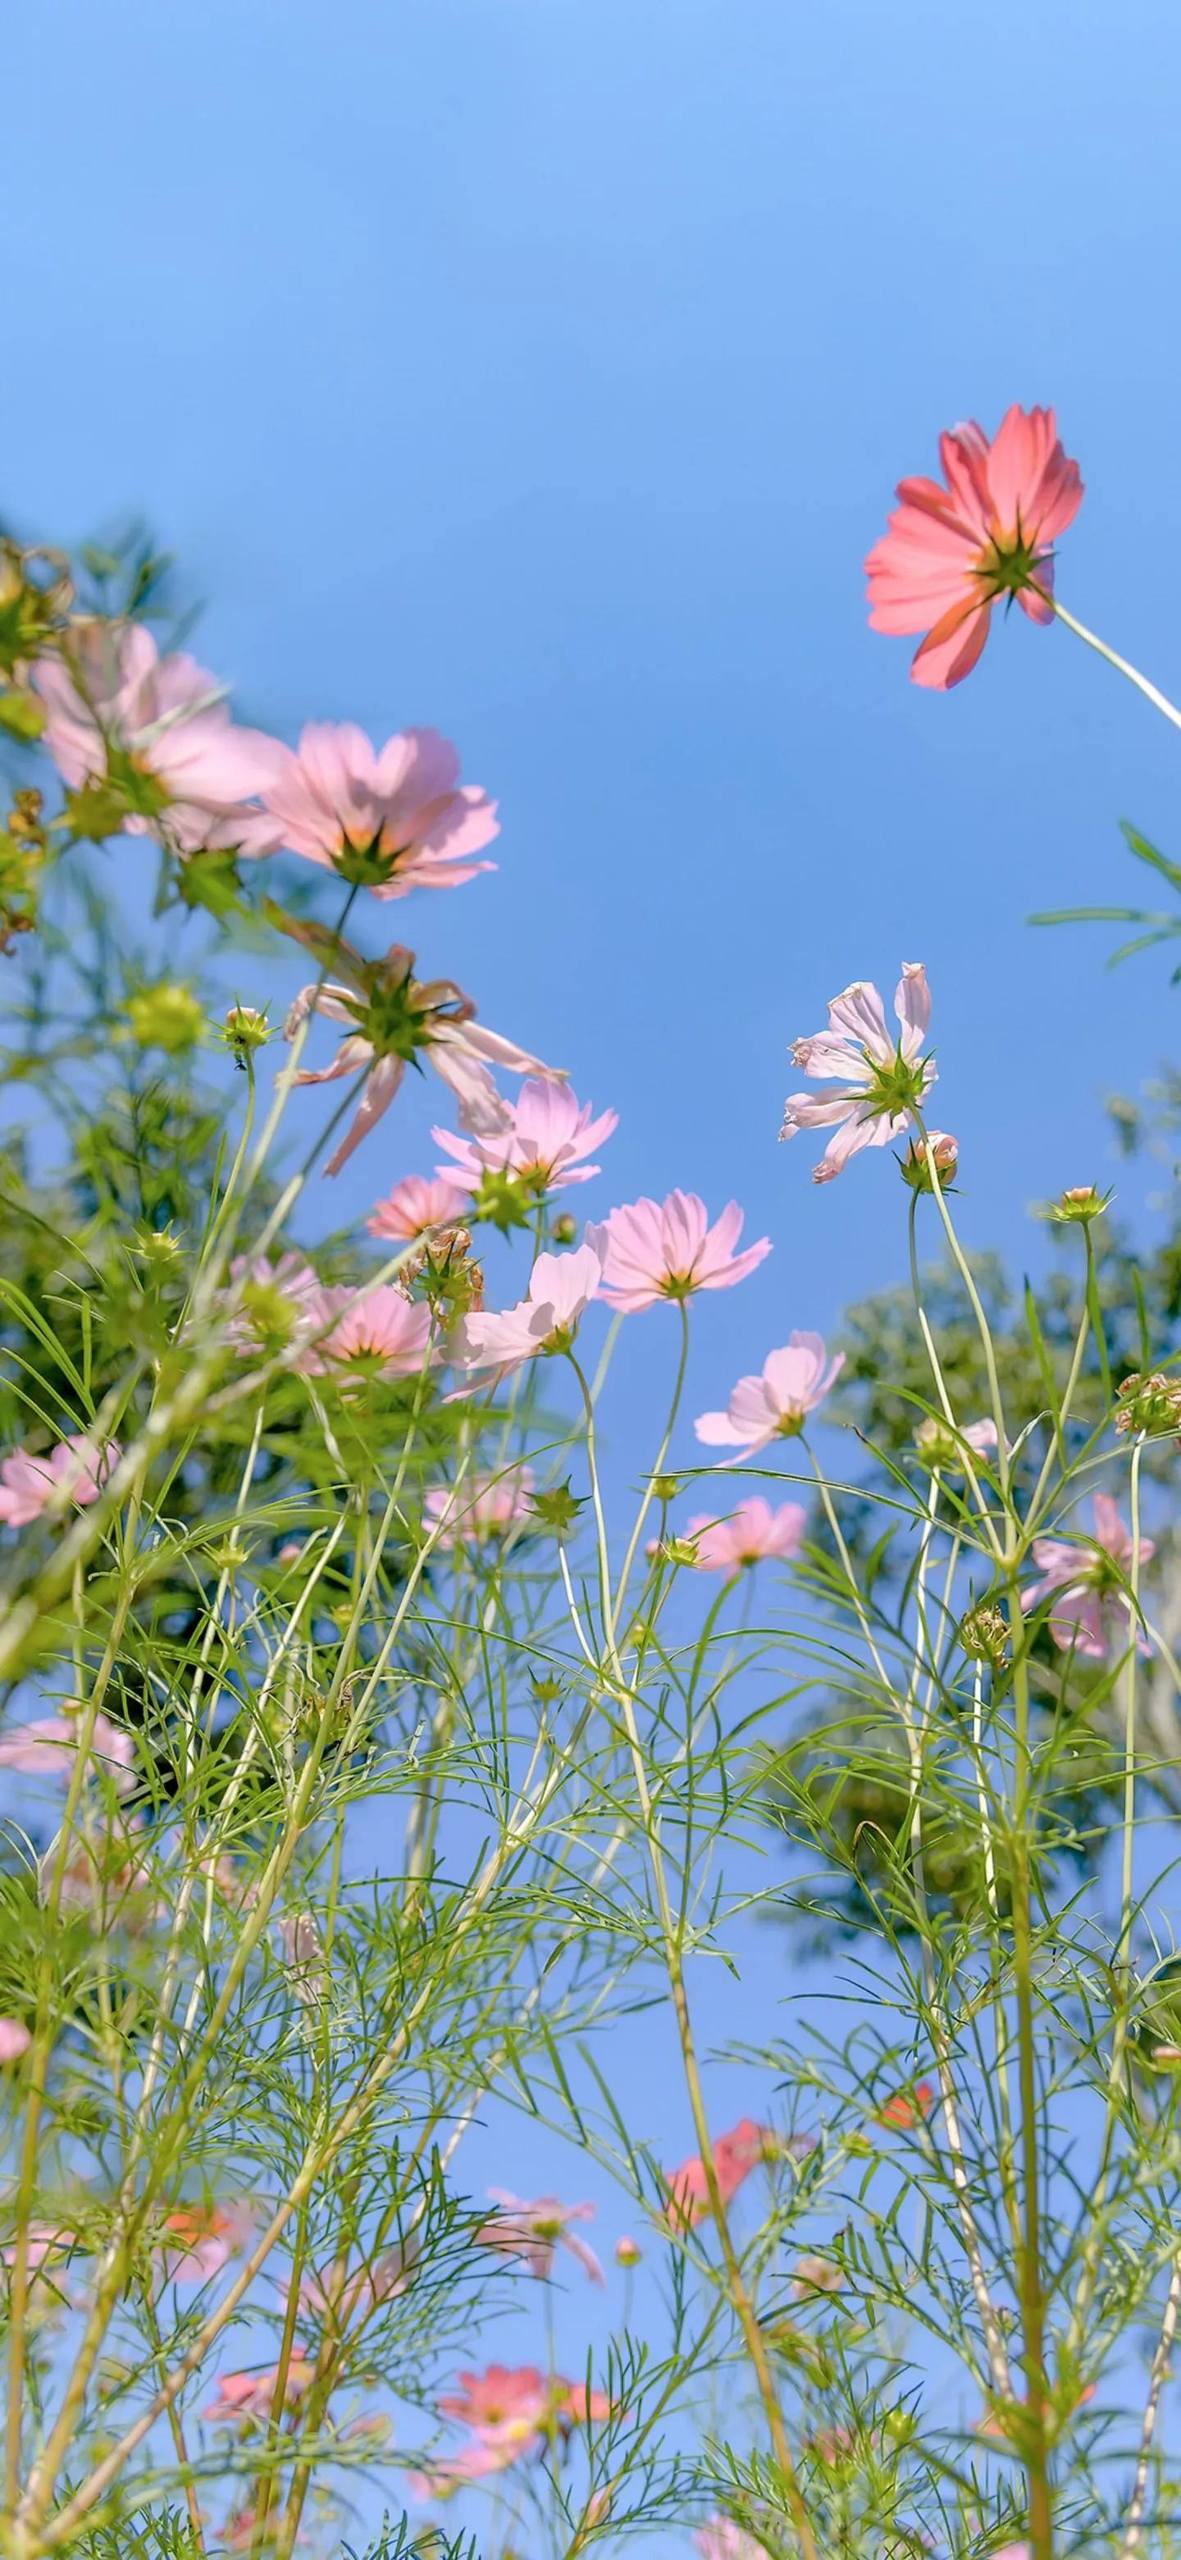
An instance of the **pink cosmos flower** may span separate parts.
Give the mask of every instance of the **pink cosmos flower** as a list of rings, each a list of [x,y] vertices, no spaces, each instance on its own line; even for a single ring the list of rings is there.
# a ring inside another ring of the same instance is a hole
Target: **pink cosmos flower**
[[[449,979],[422,983],[413,977],[414,953],[395,944],[380,961],[368,961],[335,936],[321,936],[314,927],[302,927],[296,937],[346,971],[348,981],[324,980],[301,989],[288,1014],[284,1031],[289,1040],[311,1012],[350,1026],[331,1064],[322,1070],[298,1070],[294,1082],[308,1086],[364,1073],[363,1091],[351,1126],[324,1169],[330,1176],[338,1171],[391,1106],[410,1062],[430,1065],[457,1098],[469,1127],[499,1125],[506,1108],[489,1069],[495,1064],[515,1073],[553,1074],[533,1054],[475,1021],[475,1004]]]
[[[0,1766],[24,1775],[60,1777],[68,1780],[79,1740],[80,1718],[61,1714],[50,1714],[30,1719],[0,1739]],[[117,1730],[101,1712],[94,1716],[89,1760],[121,1795],[134,1789],[134,1745],[128,1732]]]
[[[875,985],[855,981],[830,1003],[828,1030],[793,1042],[792,1061],[816,1081],[836,1081],[842,1089],[827,1099],[802,1093],[788,1096],[780,1136],[787,1141],[804,1128],[836,1127],[822,1159],[813,1172],[814,1182],[833,1180],[852,1156],[866,1147],[883,1147],[903,1132],[937,1076],[933,1060],[920,1055],[930,1016],[930,996],[923,964],[904,963],[893,1003],[901,1032],[893,1039],[887,1029],[882,999]]]
[[[765,2548],[754,2537],[727,2517],[715,2516],[695,2532],[692,2538],[701,2560],[769,2560]]]
[[[898,484],[899,506],[867,560],[871,628],[894,635],[925,633],[910,670],[914,682],[946,690],[966,677],[984,649],[994,602],[1014,596],[1035,623],[1053,620],[1053,542],[1073,522],[1084,493],[1077,464],[1065,456],[1053,411],[1012,405],[991,443],[974,421],[942,435],[940,453],[946,487],[921,476]]]
[[[440,1171],[436,1179],[412,1175],[402,1179],[374,1209],[366,1221],[368,1231],[378,1237],[412,1241],[433,1228],[453,1223],[466,1204],[465,1189],[458,1177]]]
[[[258,2373],[238,2372],[220,2377],[216,2399],[203,2412],[206,2419],[215,2423],[233,2423],[244,2420],[266,2418],[270,2412],[278,2376],[278,2365]],[[296,2348],[290,2356],[284,2392],[284,2406],[294,2405],[305,2395],[315,2378],[316,2366],[312,2359]]]
[[[347,2257],[339,2257],[322,2270],[306,2270],[300,2280],[298,2298],[300,2313],[320,2327],[327,2326],[338,2338],[359,2316],[366,2320],[381,2306],[405,2293],[413,2280],[420,2255],[420,2245],[412,2233],[405,2244],[385,2251],[374,2262],[351,2268]],[[281,2284],[278,2289],[280,2302],[286,2307],[290,2288]]]
[[[297,1344],[322,1332],[328,1311],[325,1291],[315,1269],[298,1250],[290,1250],[275,1258],[263,1253],[234,1256],[229,1267],[230,1292],[239,1301],[226,1327],[226,1340],[249,1353],[270,1350],[283,1343]]]
[[[265,792],[265,808],[278,827],[278,841],[297,854],[368,887],[380,899],[400,898],[416,887],[453,888],[496,866],[471,859],[499,833],[496,806],[481,789],[459,784],[459,761],[454,747],[432,729],[414,729],[391,737],[379,751],[355,723],[311,723],[303,729],[297,751],[281,748]]]
[[[455,2454],[434,2459],[429,2470],[413,2470],[405,2474],[410,2495],[420,2500],[447,2499],[459,2489],[504,2471],[540,2438],[532,2435],[524,2439],[478,2437],[460,2448]]]
[[[708,1412],[696,1418],[696,1436],[707,1445],[730,1447],[748,1457],[778,1437],[794,1437],[804,1429],[808,1416],[821,1404],[844,1365],[843,1353],[828,1359],[823,1338],[812,1332],[794,1332],[786,1345],[770,1352],[759,1375],[742,1377],[733,1389],[726,1410]]]
[[[157,2254],[165,2281],[181,2283],[207,2282],[222,2271],[243,2244],[252,2226],[252,2218],[244,2207],[179,2206],[165,2216]]]
[[[78,2233],[67,2225],[33,2221],[27,2227],[27,2263],[31,2271],[40,2269],[47,2261],[74,2250],[78,2245]],[[18,2243],[15,2239],[0,2246],[0,2262],[9,2267],[15,2264]]]
[[[513,1466],[496,1474],[474,1475],[455,1488],[435,1487],[426,1492],[423,1507],[425,1526],[437,1529],[436,1544],[444,1548],[502,1539],[533,1520],[531,1501],[534,1479],[530,1468]]]
[[[438,1168],[440,1178],[458,1181],[467,1192],[478,1192],[487,1173],[506,1175],[538,1196],[592,1179],[601,1167],[584,1161],[612,1135],[618,1124],[618,1114],[609,1110],[594,1117],[592,1105],[581,1105],[567,1085],[548,1076],[526,1080],[503,1124],[463,1138],[437,1126],[431,1134],[454,1161],[454,1166]]]
[[[29,2029],[20,2021],[9,2017],[0,2017],[0,2064],[9,2064],[21,2058],[28,2048],[31,2041]]]
[[[363,1365],[393,1379],[420,1373],[431,1353],[431,1317],[428,1305],[412,1301],[394,1285],[386,1284],[362,1293],[344,1293],[350,1302],[326,1339],[324,1349],[335,1363]]]
[[[724,2205],[732,2199],[753,2169],[767,2158],[775,2140],[770,2130],[749,2119],[742,2119],[728,2133],[720,2134],[712,2145],[719,2192]],[[669,2177],[669,2202],[665,2213],[674,2228],[693,2227],[708,2216],[711,2209],[705,2167],[700,2156],[690,2157]]]
[[[476,2431],[485,2446],[519,2446],[531,2441],[545,2422],[550,2410],[550,2384],[538,2367],[509,2368],[493,2362],[483,2373],[460,2371],[461,2392],[440,2396],[437,2406],[442,2415],[453,2417]]]
[[[282,749],[261,732],[234,725],[215,679],[186,655],[159,656],[154,638],[142,624],[95,622],[79,626],[72,641],[73,668],[57,657],[40,661],[33,680],[47,711],[43,742],[67,784],[75,788],[107,777],[109,752],[122,759],[153,809],[129,813],[124,824],[128,834],[164,833],[181,856],[218,846],[254,853],[273,850],[280,838],[276,824],[250,805],[275,771]]]
[[[791,1559],[799,1553],[807,1517],[804,1507],[791,1501],[774,1508],[762,1497],[751,1497],[724,1520],[704,1515],[689,1520],[688,1534],[696,1540],[695,1566],[697,1570],[725,1572],[730,1578],[765,1558]]]
[[[595,2208],[591,2204],[564,2205],[551,2195],[526,2202],[508,2191],[490,2187],[489,2196],[502,2208],[481,2227],[476,2236],[479,2242],[502,2255],[522,2258],[533,2275],[547,2279],[552,2271],[555,2247],[567,2248],[594,2283],[604,2283],[604,2275],[598,2258],[569,2226],[594,2219]]]
[[[1022,1606],[1028,1612],[1051,1594],[1057,1594],[1047,1620],[1058,1648],[1092,1660],[1104,1660],[1115,1646],[1120,1651],[1127,1645],[1132,1627],[1132,1605],[1126,1589],[1134,1552],[1132,1537],[1122,1520],[1114,1496],[1098,1491],[1093,1498],[1095,1552],[1075,1543],[1048,1538],[1034,1539],[1032,1553],[1041,1578],[1023,1593]],[[1155,1542],[1141,1536],[1139,1543],[1140,1564],[1147,1564],[1155,1553]],[[1136,1647],[1146,1655],[1151,1650],[1141,1627],[1135,1627]]]
[[[733,1286],[757,1267],[772,1248],[766,1237],[740,1252],[734,1251],[743,1226],[743,1213],[732,1200],[711,1226],[701,1198],[675,1190],[661,1204],[648,1198],[613,1209],[601,1225],[587,1229],[587,1243],[598,1243],[603,1253],[603,1295],[611,1306],[622,1311],[643,1311],[663,1299],[682,1300],[700,1290]]]
[[[111,1440],[101,1448],[86,1434],[74,1434],[56,1445],[47,1456],[32,1456],[21,1447],[0,1463],[0,1522],[15,1527],[26,1525],[41,1515],[59,1492],[78,1508],[93,1505],[122,1454],[119,1444]]]
[[[571,1252],[539,1254],[534,1261],[526,1298],[502,1313],[469,1314],[456,1329],[453,1354],[458,1362],[470,1370],[491,1369],[503,1376],[539,1352],[549,1354],[565,1350],[573,1339],[579,1319],[599,1291],[603,1261],[598,1246],[589,1241]]]

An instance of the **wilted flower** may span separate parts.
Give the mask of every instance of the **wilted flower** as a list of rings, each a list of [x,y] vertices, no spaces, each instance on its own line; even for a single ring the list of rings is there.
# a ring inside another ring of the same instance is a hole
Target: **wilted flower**
[[[1125,1581],[1135,1553],[1132,1537],[1122,1521],[1114,1496],[1100,1491],[1093,1496],[1094,1548],[1051,1538],[1034,1539],[1032,1553],[1040,1578],[1022,1594],[1022,1607],[1028,1612],[1054,1594],[1047,1620],[1058,1648],[1094,1661],[1105,1659],[1113,1645],[1121,1648],[1129,1642],[1135,1621]],[[1155,1552],[1155,1542],[1142,1536],[1139,1542],[1139,1563],[1147,1564]],[[1134,1640],[1143,1653],[1151,1651],[1142,1630],[1137,1625]]]
[[[353,723],[313,723],[304,727],[297,750],[279,747],[264,800],[275,829],[273,841],[387,900],[403,896],[416,887],[454,888],[495,866],[472,858],[499,833],[495,805],[480,788],[459,783],[459,760],[453,745],[432,729],[413,729],[390,738],[380,749]]]
[[[514,1465],[495,1474],[475,1474],[456,1487],[432,1487],[426,1494],[423,1507],[425,1525],[436,1530],[436,1544],[443,1547],[503,1539],[531,1521],[532,1470]]]
[[[993,603],[1016,596],[1027,616],[1041,624],[1052,620],[1053,543],[1074,519],[1084,494],[1077,464],[1066,456],[1058,438],[1054,411],[1011,405],[991,443],[975,421],[958,426],[939,439],[945,486],[923,477],[898,484],[899,507],[866,561],[871,627],[893,635],[925,633],[910,670],[916,683],[947,690],[972,670],[986,643]]]
[[[928,1143],[940,1190],[946,1190],[954,1184],[958,1169],[958,1143],[954,1136],[933,1129],[928,1132]],[[919,1193],[931,1193],[933,1187],[927,1149],[920,1138],[912,1136],[904,1157],[898,1160],[903,1177],[910,1188]]]
[[[68,1781],[81,1738],[82,1718],[55,1713],[36,1717],[0,1737],[0,1766],[26,1776],[63,1778]],[[112,1783],[117,1793],[128,1794],[135,1786],[133,1741],[127,1732],[117,1729],[100,1711],[93,1717],[87,1765]]]
[[[500,1314],[472,1314],[462,1321],[455,1336],[454,1357],[468,1369],[491,1368],[503,1375],[538,1353],[552,1354],[570,1347],[579,1319],[599,1291],[602,1265],[599,1250],[588,1242],[571,1253],[540,1253],[533,1262],[527,1298]]]
[[[795,1040],[791,1053],[795,1064],[816,1081],[837,1081],[842,1089],[828,1099],[803,1093],[788,1096],[780,1136],[787,1141],[805,1128],[836,1127],[812,1179],[821,1183],[835,1178],[854,1154],[867,1147],[880,1147],[904,1133],[935,1079],[934,1061],[921,1052],[930,1017],[930,996],[923,964],[904,963],[893,1003],[900,1033],[893,1039],[887,1029],[882,999],[875,985],[855,981],[828,1005],[828,1030]]]
[[[215,679],[185,654],[158,655],[155,639],[143,624],[94,621],[73,626],[69,658],[42,658],[33,680],[47,711],[43,743],[69,786],[104,785],[111,793],[113,822],[128,834],[162,833],[182,856],[220,846],[250,853],[271,850],[280,838],[275,824],[250,804],[274,773],[281,749],[259,731],[234,725]]]
[[[36,1519],[58,1497],[81,1509],[95,1503],[122,1454],[119,1444],[111,1440],[101,1447],[86,1434],[74,1434],[56,1445],[47,1456],[33,1456],[21,1447],[0,1463],[0,1522],[18,1528]]]
[[[10,2017],[0,2017],[0,2064],[9,2064],[20,2059],[27,2050],[31,2041],[29,2029],[20,2021]]]
[[[603,1296],[612,1307],[627,1312],[643,1311],[663,1299],[682,1300],[698,1291],[732,1286],[753,1271],[772,1249],[766,1237],[739,1252],[735,1250],[743,1225],[743,1211],[731,1200],[712,1226],[700,1197],[675,1190],[661,1204],[647,1197],[612,1210],[601,1225],[587,1228],[587,1242],[599,1245],[603,1256]]]
[[[420,1373],[431,1354],[431,1316],[429,1306],[411,1301],[398,1287],[387,1284],[357,1293],[345,1292],[346,1306],[322,1345],[331,1361],[395,1378]]]
[[[721,1571],[732,1576],[766,1558],[790,1559],[799,1553],[807,1518],[803,1507],[790,1501],[774,1508],[762,1497],[751,1497],[724,1520],[700,1515],[688,1521],[688,1536],[696,1541],[693,1561],[698,1570]]]
[[[796,1437],[827,1394],[844,1364],[843,1353],[828,1359],[823,1338],[812,1332],[796,1332],[790,1336],[788,1344],[770,1352],[759,1375],[740,1378],[724,1412],[709,1412],[696,1418],[696,1436],[707,1445],[731,1447],[749,1457],[777,1437]]]
[[[515,1073],[552,1074],[536,1056],[475,1021],[475,1003],[451,980],[420,982],[413,977],[414,953],[395,944],[380,961],[368,961],[336,937],[302,926],[296,936],[347,974],[343,981],[325,979],[301,989],[288,1013],[285,1030],[289,1040],[310,1012],[350,1026],[330,1066],[317,1070],[298,1069],[294,1081],[305,1086],[365,1073],[364,1087],[351,1126],[324,1169],[334,1175],[390,1107],[410,1063],[429,1064],[455,1094],[472,1127],[497,1124],[506,1109],[489,1070],[495,1064]]]
[[[718,2192],[724,2205],[730,2201],[756,2166],[775,2155],[775,2138],[771,2130],[750,2119],[741,2119],[729,2132],[718,2135],[712,2145]],[[666,2217],[674,2228],[693,2227],[707,2217],[712,2209],[705,2167],[699,2155],[687,2159],[670,2177]]]
[[[968,1656],[997,1666],[1006,1659],[1009,1645],[1009,1627],[1003,1612],[994,1605],[980,1604],[967,1612],[960,1624],[960,1638],[964,1651]]]
[[[600,2261],[570,2227],[595,2218],[592,2204],[564,2205],[552,2195],[527,2202],[500,2188],[489,2188],[489,2195],[501,2209],[476,2232],[478,2242],[504,2256],[521,2257],[534,2275],[547,2279],[552,2271],[555,2247],[565,2247],[594,2282],[604,2283]]]
[[[313,2005],[322,1998],[327,1987],[323,1961],[323,1945],[314,1915],[306,1910],[285,1914],[279,1921],[278,1932],[283,1959],[290,1972],[297,1998],[306,2005]]]
[[[1132,1374],[1125,1378],[1118,1389],[1114,1423],[1116,1431],[1121,1435],[1142,1433],[1152,1436],[1181,1429],[1181,1378],[1163,1371],[1145,1375]]]
[[[601,1168],[585,1161],[616,1130],[618,1114],[609,1110],[594,1117],[592,1105],[581,1105],[567,1084],[548,1076],[527,1078],[503,1123],[463,1138],[437,1126],[432,1133],[436,1141],[454,1161],[454,1166],[438,1167],[440,1179],[458,1181],[493,1218],[501,1195],[515,1191],[530,1199],[591,1179]]]
[[[445,1227],[454,1221],[466,1197],[460,1178],[441,1173],[434,1179],[417,1176],[404,1177],[374,1209],[366,1221],[368,1231],[378,1237],[410,1241],[435,1228]]]

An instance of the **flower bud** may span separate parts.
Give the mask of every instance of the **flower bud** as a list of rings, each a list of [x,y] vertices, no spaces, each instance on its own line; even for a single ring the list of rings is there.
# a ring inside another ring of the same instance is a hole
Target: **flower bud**
[[[1008,1657],[1009,1628],[1003,1612],[993,1604],[979,1604],[966,1613],[960,1625],[960,1641],[968,1657],[999,1667]]]
[[[264,1045],[271,1036],[271,1027],[264,1012],[252,1006],[234,1004],[227,1012],[223,1027],[223,1036],[237,1066],[244,1070],[250,1055]]]
[[[575,1244],[578,1232],[578,1221],[572,1213],[565,1211],[557,1213],[552,1222],[551,1229],[552,1240],[556,1245],[565,1246]]]
[[[1056,1201],[1050,1204],[1046,1213],[1051,1221],[1057,1223],[1088,1223],[1104,1212],[1112,1197],[1111,1191],[1101,1194],[1094,1185],[1083,1185],[1064,1190]]]
[[[1162,1372],[1141,1375],[1135,1373],[1126,1377],[1118,1389],[1114,1423],[1117,1433],[1157,1435],[1181,1430],[1181,1379]]]
[[[933,1161],[940,1191],[948,1190],[954,1183],[958,1169],[958,1143],[954,1136],[944,1132],[932,1130],[928,1134],[930,1156]],[[927,1145],[917,1136],[910,1141],[905,1157],[897,1159],[904,1180],[915,1193],[930,1193],[933,1188]]]
[[[627,2270],[633,2268],[641,2262],[642,2253],[636,2240],[631,2235],[624,2235],[617,2241],[614,2254],[616,2263]]]

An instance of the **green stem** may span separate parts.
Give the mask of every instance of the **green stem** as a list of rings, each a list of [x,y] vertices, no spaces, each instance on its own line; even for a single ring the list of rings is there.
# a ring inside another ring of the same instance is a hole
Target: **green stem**
[[[1039,589],[1060,622],[1126,679],[1175,727],[1181,728],[1181,711],[1149,680],[1128,661],[1112,649],[1071,613],[1054,597]]]

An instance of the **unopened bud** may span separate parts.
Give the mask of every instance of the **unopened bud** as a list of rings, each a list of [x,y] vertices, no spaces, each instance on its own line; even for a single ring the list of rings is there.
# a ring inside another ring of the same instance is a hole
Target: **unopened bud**
[[[934,1187],[931,1170],[932,1161],[940,1192],[949,1189],[954,1183],[958,1169],[958,1143],[954,1136],[944,1132],[931,1130],[926,1143],[919,1137],[911,1138],[905,1157],[897,1159],[904,1181],[917,1193],[930,1193]]]
[[[1109,1204],[1112,1195],[1110,1191],[1101,1194],[1094,1185],[1083,1185],[1064,1190],[1055,1201],[1050,1204],[1046,1213],[1052,1222],[1087,1224],[1101,1214]]]
[[[960,1640],[966,1654],[971,1658],[998,1666],[1008,1657],[1009,1628],[1003,1612],[992,1604],[979,1604],[965,1614],[960,1627]]]
[[[1181,1425],[1181,1380],[1161,1371],[1144,1375],[1133,1374],[1124,1379],[1118,1390],[1114,1422],[1117,1433],[1158,1435],[1167,1432],[1177,1432]]]
[[[232,1005],[226,1014],[223,1029],[223,1037],[238,1067],[245,1070],[249,1056],[264,1045],[271,1036],[271,1027],[264,1012],[247,1005]]]
[[[552,1239],[555,1244],[565,1246],[575,1243],[578,1231],[578,1221],[571,1212],[559,1212],[552,1221],[551,1230]]]
[[[641,2262],[642,2253],[636,2240],[631,2235],[625,2235],[617,2241],[614,2254],[617,2264],[626,2269],[632,2269]]]

